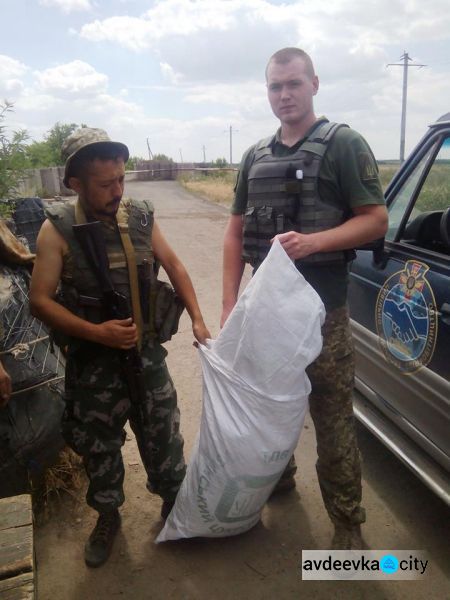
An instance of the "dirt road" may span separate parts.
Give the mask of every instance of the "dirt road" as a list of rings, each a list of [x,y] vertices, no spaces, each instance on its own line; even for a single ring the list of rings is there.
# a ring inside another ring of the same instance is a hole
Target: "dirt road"
[[[145,476],[132,434],[123,449],[127,473],[125,486],[126,501],[122,509],[123,522],[109,562],[98,570],[87,569],[83,560],[84,542],[95,521],[96,514],[86,507],[81,493],[79,503],[67,498],[46,525],[36,528],[39,600],[104,600],[112,598],[197,600],[210,599],[265,599],[324,598],[411,600],[428,597],[439,599],[450,598],[450,562],[449,557],[450,521],[448,508],[437,499],[373,438],[363,430],[359,430],[364,462],[364,503],[369,518],[363,532],[370,548],[428,550],[430,565],[427,580],[396,582],[309,582],[300,580],[301,549],[323,549],[328,547],[332,531],[322,503],[315,473],[315,444],[313,427],[308,417],[296,454],[299,469],[297,490],[269,502],[264,509],[261,523],[250,532],[234,538],[213,540],[199,539],[155,545],[154,540],[162,526],[159,516],[160,500],[145,490]],[[221,303],[221,244],[228,210],[188,194],[174,182],[146,183],[130,182],[127,186],[127,196],[152,198],[160,226],[190,272],[207,322],[213,335],[217,334]],[[180,333],[168,344],[170,369],[178,390],[186,452],[188,458],[198,427],[201,408],[201,373],[188,318],[183,316]]]

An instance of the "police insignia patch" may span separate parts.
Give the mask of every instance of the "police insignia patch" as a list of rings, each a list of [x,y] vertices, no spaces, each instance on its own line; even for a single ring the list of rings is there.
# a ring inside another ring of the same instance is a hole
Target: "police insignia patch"
[[[361,180],[368,181],[376,179],[378,175],[377,168],[375,163],[372,157],[369,153],[360,153],[358,157],[359,163],[359,171]]]
[[[395,273],[387,279],[378,296],[376,306],[376,322],[377,330],[386,359],[405,373],[413,373],[430,362],[434,352],[438,326],[436,302],[431,286],[425,276],[429,268],[426,264],[413,260],[405,262],[404,269]]]

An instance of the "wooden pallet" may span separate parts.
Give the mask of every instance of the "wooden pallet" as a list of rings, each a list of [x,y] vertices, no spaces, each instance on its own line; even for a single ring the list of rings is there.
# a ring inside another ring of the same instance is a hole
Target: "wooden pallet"
[[[5,600],[31,600],[35,599],[33,533],[31,498],[28,494],[0,499],[0,599]]]

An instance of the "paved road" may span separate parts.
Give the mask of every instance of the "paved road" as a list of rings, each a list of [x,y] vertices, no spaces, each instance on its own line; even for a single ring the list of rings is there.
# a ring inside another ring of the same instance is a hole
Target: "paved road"
[[[296,454],[299,469],[297,490],[269,502],[264,509],[261,523],[248,533],[235,538],[173,542],[156,546],[153,542],[161,527],[159,516],[160,501],[146,492],[144,474],[131,434],[124,451],[127,468],[126,488],[127,500],[122,510],[123,525],[109,562],[99,570],[89,570],[84,565],[82,555],[84,541],[95,520],[95,514],[82,503],[66,500],[46,525],[37,529],[36,538],[39,581],[39,599],[77,600],[94,598],[100,600],[112,598],[197,600],[210,599],[286,599],[303,598],[396,599],[450,598],[450,511],[371,435],[359,427],[360,443],[364,460],[364,503],[369,518],[363,532],[368,546],[374,549],[428,550],[430,565],[427,580],[396,582],[303,582],[299,573],[302,549],[322,549],[328,546],[333,531],[323,508],[315,472],[315,443],[313,427],[308,417]],[[213,335],[217,335],[221,301],[221,244],[228,213],[226,209],[190,195],[173,182],[136,183],[127,183],[127,194],[136,197],[148,197],[153,200],[161,229],[190,272],[207,322]],[[184,315],[179,333],[169,345],[169,365],[179,393],[183,429],[188,457],[198,428],[201,406],[201,373],[188,318]]]

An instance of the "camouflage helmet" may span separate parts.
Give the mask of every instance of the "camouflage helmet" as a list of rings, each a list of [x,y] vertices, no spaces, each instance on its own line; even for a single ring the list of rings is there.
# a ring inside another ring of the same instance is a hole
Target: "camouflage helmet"
[[[119,154],[123,156],[125,163],[129,157],[129,151],[126,145],[120,142],[115,142],[111,140],[104,129],[83,127],[76,130],[65,139],[61,150],[62,156],[65,161],[65,172],[63,182],[66,187],[70,187],[69,182],[71,164],[74,157],[83,149],[96,144],[103,145],[111,145],[115,146]]]

